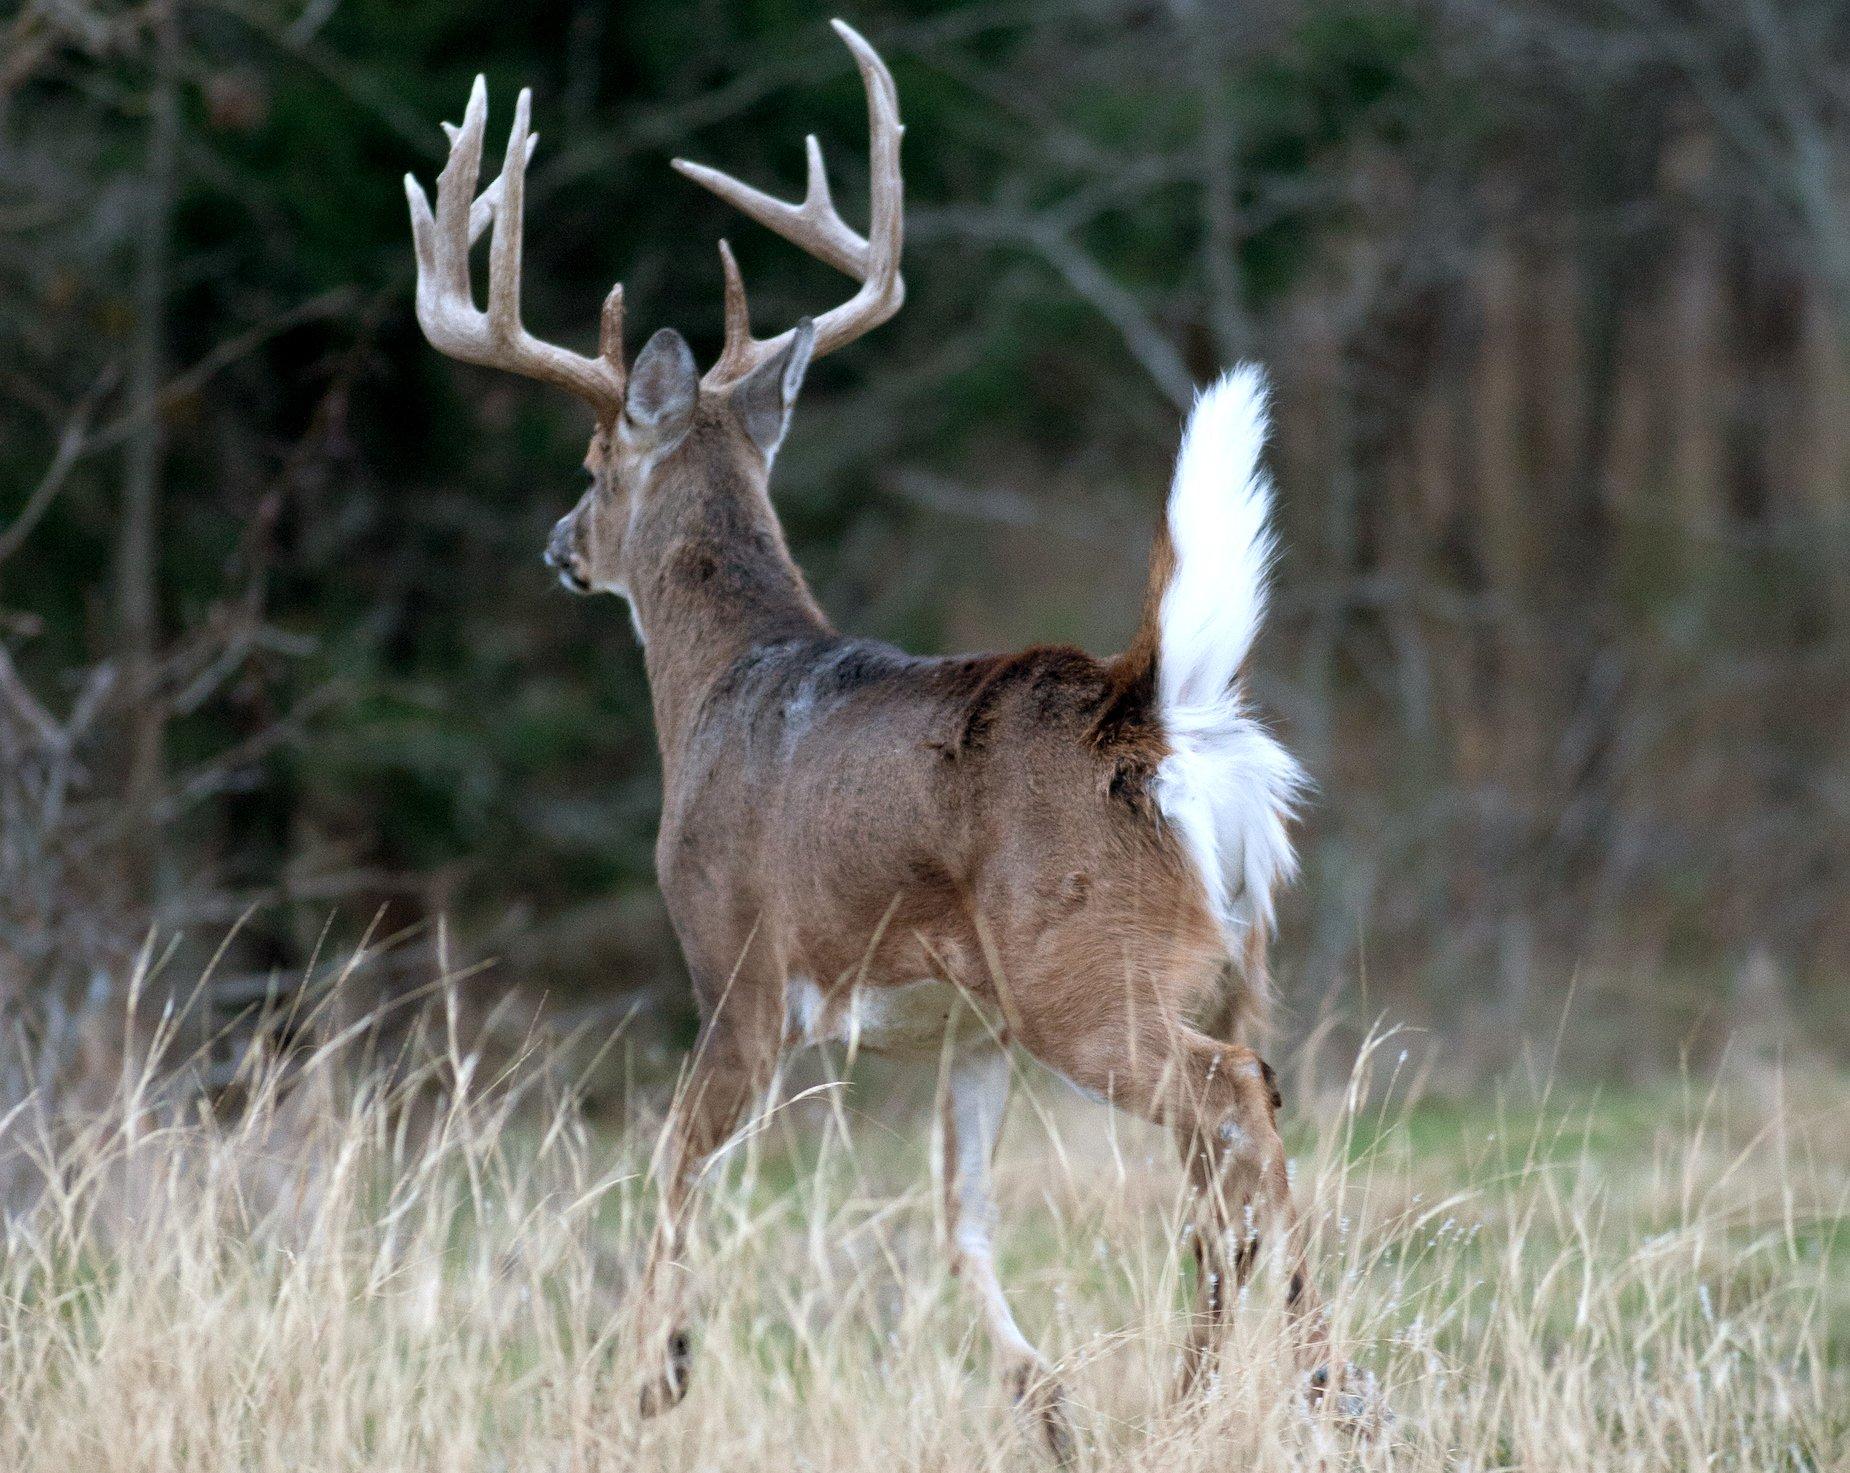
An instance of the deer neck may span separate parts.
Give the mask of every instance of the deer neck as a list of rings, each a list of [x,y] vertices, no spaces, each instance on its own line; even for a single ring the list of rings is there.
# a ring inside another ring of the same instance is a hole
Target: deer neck
[[[827,634],[831,629],[790,554],[764,486],[736,474],[711,479],[651,535],[644,557],[655,571],[632,584],[631,606],[643,644],[657,734],[665,764],[672,768],[706,697],[718,679],[754,648]]]

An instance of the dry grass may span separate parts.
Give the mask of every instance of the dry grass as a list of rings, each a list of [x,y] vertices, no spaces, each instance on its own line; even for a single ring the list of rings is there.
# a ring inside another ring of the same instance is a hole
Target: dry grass
[[[330,1055],[290,1076],[258,1070],[235,1121],[163,1100],[152,1072],[127,1074],[110,1108],[82,1122],[23,1107],[4,1127],[15,1183],[0,1265],[0,1442],[11,1470],[978,1469],[1043,1465],[986,1373],[989,1355],[941,1255],[923,1121],[898,1109],[857,1113],[879,1090],[818,1090],[742,1143],[718,1177],[694,1264],[710,1309],[688,1402],[663,1420],[639,1423],[623,1296],[653,1214],[642,1180],[650,1134],[592,1125],[536,1070],[499,1089],[439,1027],[427,1063],[366,1082]],[[1396,1419],[1388,1434],[1362,1444],[1307,1413],[1277,1361],[1276,1285],[1260,1280],[1208,1395],[1187,1408],[1166,1407],[1186,1287],[1172,1250],[1181,1216],[1176,1172],[1160,1136],[1035,1080],[1014,1113],[1001,1164],[1004,1268],[1025,1323],[1062,1366],[1090,1468],[1841,1469],[1850,1453],[1850,1137],[1841,1080],[1498,1107],[1397,1102],[1393,1045],[1370,1051],[1346,1096],[1292,1101],[1298,1179],[1320,1222],[1317,1256],[1341,1343],[1382,1380]]]

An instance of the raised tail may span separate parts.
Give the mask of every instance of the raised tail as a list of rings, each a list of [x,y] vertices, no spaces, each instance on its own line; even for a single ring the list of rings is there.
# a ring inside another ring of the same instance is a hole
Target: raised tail
[[[1306,780],[1299,765],[1250,713],[1244,701],[1243,672],[1265,612],[1268,574],[1277,547],[1269,525],[1271,486],[1259,462],[1266,434],[1267,389],[1260,369],[1247,364],[1231,371],[1199,395],[1184,432],[1162,528],[1154,551],[1142,626],[1126,660],[1150,662],[1156,708],[1168,749],[1153,784],[1158,807],[1185,845],[1236,957],[1273,924],[1273,890],[1292,876],[1296,862],[1286,827]]]

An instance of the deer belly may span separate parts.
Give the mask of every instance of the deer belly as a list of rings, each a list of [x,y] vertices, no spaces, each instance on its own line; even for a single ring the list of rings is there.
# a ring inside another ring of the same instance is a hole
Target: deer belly
[[[794,1045],[838,1042],[879,1053],[922,1054],[938,1052],[949,1038],[954,1046],[1003,1037],[1002,1021],[956,986],[931,979],[893,985],[846,987],[826,996],[810,977],[791,977],[786,988],[787,1039]]]

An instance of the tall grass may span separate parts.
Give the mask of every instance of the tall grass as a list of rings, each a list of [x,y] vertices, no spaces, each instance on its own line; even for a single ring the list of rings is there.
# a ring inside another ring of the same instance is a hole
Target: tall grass
[[[0,1257],[0,1443],[9,1470],[976,1469],[1037,1466],[1043,1457],[993,1381],[975,1314],[945,1270],[925,1121],[863,1074],[854,1087],[819,1086],[759,1124],[719,1167],[690,1261],[707,1311],[688,1401],[667,1417],[643,1423],[625,1298],[654,1218],[646,1176],[655,1129],[589,1120],[557,1073],[531,1057],[494,1076],[440,1007],[428,1028],[386,1056],[351,1033],[287,1065],[253,1056],[230,1104],[211,1109],[169,1088],[158,1058],[127,1068],[103,1109],[17,1105],[3,1127],[12,1193]],[[1191,1404],[1169,1405],[1188,1287],[1174,1252],[1185,1210],[1165,1137],[1028,1077],[999,1163],[1004,1271],[1025,1324],[1057,1362],[1072,1399],[1084,1468],[1839,1469],[1850,1454],[1850,1136],[1841,1079],[1492,1106],[1418,1101],[1394,1081],[1399,1045],[1375,1042],[1344,1091],[1290,1102],[1296,1180],[1317,1221],[1316,1261],[1344,1353],[1379,1376],[1394,1421],[1365,1441],[1307,1410],[1280,1355],[1276,1281],[1252,1285],[1218,1373]]]

